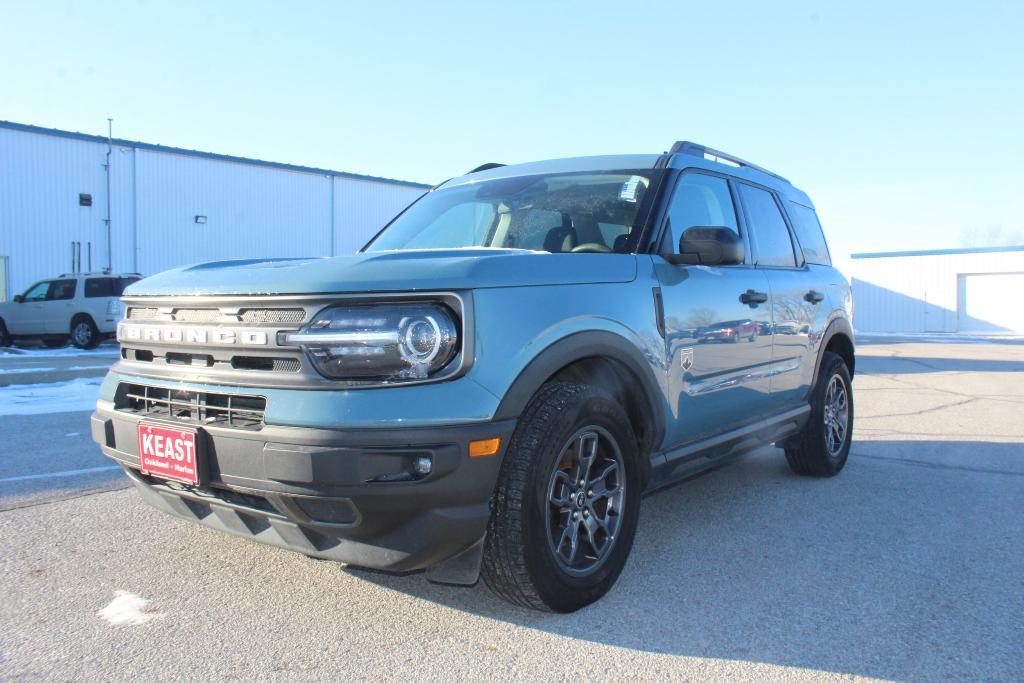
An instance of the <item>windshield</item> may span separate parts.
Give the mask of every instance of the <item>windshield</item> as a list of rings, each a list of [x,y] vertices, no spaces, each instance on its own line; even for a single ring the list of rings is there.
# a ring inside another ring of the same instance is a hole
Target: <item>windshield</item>
[[[524,249],[557,253],[574,252],[606,253],[630,251],[636,243],[650,200],[654,170],[642,170],[521,176],[471,182],[430,192],[403,213],[363,250],[368,251],[483,247]]]

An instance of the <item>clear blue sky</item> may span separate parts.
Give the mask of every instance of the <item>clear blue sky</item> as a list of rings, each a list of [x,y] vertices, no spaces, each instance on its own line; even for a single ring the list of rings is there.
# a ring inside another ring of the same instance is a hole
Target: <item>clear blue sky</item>
[[[486,161],[514,162],[564,156],[665,150],[676,139],[694,140],[741,155],[793,179],[815,199],[838,257],[853,251],[927,248],[1024,241],[1024,3],[1018,2],[778,2],[553,2],[533,3],[313,2],[0,2],[0,119],[103,134],[107,115],[115,118],[115,136],[184,147],[435,183]]]

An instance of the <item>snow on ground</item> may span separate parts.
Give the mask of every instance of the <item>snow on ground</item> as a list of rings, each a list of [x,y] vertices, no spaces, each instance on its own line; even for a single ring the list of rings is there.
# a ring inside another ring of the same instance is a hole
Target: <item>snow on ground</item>
[[[20,368],[0,368],[0,375],[5,374],[19,374],[39,372],[48,372],[55,371],[56,367],[22,367]]]
[[[98,616],[115,626],[124,625],[140,625],[154,618],[161,616],[149,603],[150,601],[127,591],[117,590],[115,594],[115,598],[105,607],[97,612]]]
[[[93,377],[48,384],[12,385],[0,388],[0,415],[30,415],[92,410],[95,406],[97,400],[99,387],[103,381],[103,377]]]
[[[40,348],[0,347],[0,354],[8,354],[25,358],[77,357],[81,356],[92,357],[119,357],[119,347],[115,345],[104,345],[95,349],[87,350],[70,346],[56,349]]]
[[[101,370],[105,370],[110,368],[110,363],[99,365],[76,365],[61,369],[54,367],[34,366],[30,366],[10,368],[0,368],[0,375],[7,374],[15,374],[38,373],[58,371],[65,371],[69,372],[74,371]]]

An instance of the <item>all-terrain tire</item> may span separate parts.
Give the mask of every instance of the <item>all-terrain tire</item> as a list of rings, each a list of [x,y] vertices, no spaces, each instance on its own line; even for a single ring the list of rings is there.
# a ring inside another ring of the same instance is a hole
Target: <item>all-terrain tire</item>
[[[811,412],[800,438],[785,447],[785,454],[791,470],[799,475],[818,476],[834,476],[842,470],[846,463],[851,445],[854,417],[854,408],[851,378],[847,366],[840,355],[830,352],[824,352],[818,378],[810,398]],[[829,444],[829,431],[832,427],[828,421],[828,397],[829,387],[834,382],[839,383],[846,399],[846,425],[840,441],[833,432],[833,448]]]
[[[513,603],[542,610],[572,612],[600,598],[612,587],[622,570],[632,546],[638,518],[641,482],[637,441],[625,410],[607,391],[585,384],[554,382],[542,386],[526,408],[512,437],[502,465],[492,501],[481,574],[485,582],[495,593]],[[574,575],[556,557],[549,515],[550,482],[556,480],[556,469],[570,452],[567,447],[578,433],[593,434],[598,432],[609,439],[603,447],[620,457],[623,471],[620,482],[624,487],[613,537],[614,542],[587,575]]]

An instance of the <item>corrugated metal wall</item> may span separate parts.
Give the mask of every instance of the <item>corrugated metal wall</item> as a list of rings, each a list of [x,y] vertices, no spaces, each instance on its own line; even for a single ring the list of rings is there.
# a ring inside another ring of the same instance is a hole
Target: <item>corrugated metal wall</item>
[[[959,278],[967,274],[1024,272],[1024,250],[969,253],[906,255],[882,257],[867,255],[854,256],[851,262],[851,278],[855,302],[854,325],[859,332],[905,333],[958,332]],[[1016,300],[1024,291],[1015,294],[1007,293],[1006,305],[1020,306]]]
[[[92,244],[94,266],[103,266],[105,258],[104,198],[105,188],[103,157],[94,144],[0,129],[0,256],[8,256],[9,293],[18,293],[38,278],[60,274],[70,269],[70,243],[74,240]],[[79,206],[79,193],[92,194],[92,207]]]
[[[422,194],[423,189],[411,194],[409,189],[401,186],[335,178],[334,189],[335,254],[352,253],[359,249],[401,210]]]
[[[386,222],[425,191],[420,187],[195,156],[115,144],[111,160],[112,257],[114,271],[150,274],[189,263],[219,259],[333,255],[354,252]],[[106,266],[106,181],[104,167],[107,144],[0,127],[0,257],[7,257],[9,294],[21,292],[33,282],[71,270],[70,242],[91,243],[93,270]],[[79,207],[79,193],[92,194],[92,207]],[[196,224],[195,216],[206,216],[206,224]],[[83,246],[83,269],[86,264],[87,246]]]
[[[154,273],[170,265],[235,258],[288,257],[331,254],[330,177],[140,150],[135,150],[137,194],[137,248],[139,273]],[[206,224],[196,224],[195,216],[205,216]]]

